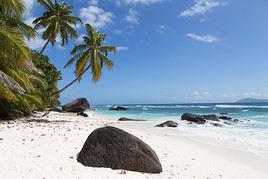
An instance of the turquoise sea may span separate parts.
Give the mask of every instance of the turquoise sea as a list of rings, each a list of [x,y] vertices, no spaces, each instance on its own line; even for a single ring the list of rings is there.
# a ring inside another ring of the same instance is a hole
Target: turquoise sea
[[[178,131],[190,134],[190,135],[205,136],[228,141],[234,143],[240,143],[244,145],[249,146],[248,150],[252,150],[252,152],[261,153],[268,156],[268,103],[245,104],[231,103],[201,103],[196,104],[125,104],[101,105],[93,106],[92,114],[103,117],[116,120],[122,117],[135,118],[133,119],[155,120],[162,121],[169,120],[173,120],[179,123]],[[225,113],[234,119],[240,120],[240,122],[232,123],[232,125],[224,124],[224,121],[221,121],[222,127],[216,127],[208,123],[204,125],[190,125],[184,128],[181,124],[180,117],[184,112],[189,112],[197,114],[214,114],[218,115]],[[109,108],[113,106],[122,106],[130,109],[126,111],[110,111]]]

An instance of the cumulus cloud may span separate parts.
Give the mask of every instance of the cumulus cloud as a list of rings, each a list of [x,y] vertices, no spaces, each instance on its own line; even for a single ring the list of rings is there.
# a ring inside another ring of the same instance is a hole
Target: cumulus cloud
[[[125,5],[123,4],[128,5],[135,5],[140,4],[144,5],[142,4],[146,5],[153,4],[159,2],[164,1],[166,0],[115,0],[116,4],[119,5]]]
[[[136,25],[139,24],[139,16],[138,18],[139,15],[137,11],[133,9],[130,9],[127,15],[125,16],[124,20],[130,24],[132,25]]]
[[[126,46],[119,46],[115,48],[119,51],[129,50],[128,49],[128,47]]]
[[[197,15],[203,15],[214,8],[225,5],[227,4],[216,0],[194,0],[194,5],[191,7],[187,9],[180,13],[180,16],[185,17],[187,17]]]
[[[114,16],[111,12],[107,12],[103,10],[103,9],[96,6],[90,6],[86,8],[81,8],[80,11],[80,18],[86,23],[88,23],[92,25],[97,28],[101,28],[107,25],[112,23],[113,22],[113,18]]]
[[[203,42],[211,43],[221,40],[218,38],[210,35],[206,35],[202,36],[190,33],[188,33],[185,35],[195,40]]]
[[[166,25],[159,25],[157,29],[157,32],[162,33],[165,31],[166,27]]]

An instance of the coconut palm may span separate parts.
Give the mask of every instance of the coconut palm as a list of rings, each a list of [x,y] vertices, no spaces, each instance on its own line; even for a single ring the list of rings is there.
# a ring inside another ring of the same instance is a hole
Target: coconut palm
[[[55,45],[57,36],[59,35],[61,39],[61,45],[63,46],[68,43],[68,39],[69,37],[73,38],[77,38],[77,33],[74,27],[78,22],[82,23],[81,19],[77,17],[73,16],[71,16],[73,8],[73,7],[65,3],[60,3],[56,0],[55,0],[53,4],[51,0],[37,0],[37,2],[41,4],[46,10],[41,17],[38,18],[33,21],[36,30],[40,29],[45,28],[45,30],[42,35],[42,38],[47,41],[46,42],[44,46],[40,52],[40,54],[42,54],[49,43],[51,43],[53,47]]]
[[[0,54],[1,60],[3,60],[8,61],[4,59],[10,58],[8,60],[12,59],[21,60],[28,60],[29,56],[28,55],[29,50],[26,46],[24,42],[24,37],[30,38],[35,36],[35,30],[29,26],[24,23],[21,19],[21,17],[23,13],[25,8],[21,1],[22,0],[1,0],[0,13],[0,41],[1,39],[0,48]]]
[[[91,71],[93,81],[96,82],[100,80],[102,73],[102,69],[104,65],[110,70],[113,66],[113,62],[108,56],[110,51],[111,52],[115,53],[117,49],[113,46],[107,45],[103,45],[106,35],[95,29],[90,25],[86,23],[85,27],[87,32],[87,35],[83,37],[83,43],[79,45],[75,46],[71,52],[72,57],[67,63],[64,67],[68,67],[75,62],[76,62],[76,68],[75,70],[76,78],[62,89],[57,92],[52,95],[54,95],[58,94],[62,92],[70,86],[77,81],[80,81],[83,75],[89,70]]]

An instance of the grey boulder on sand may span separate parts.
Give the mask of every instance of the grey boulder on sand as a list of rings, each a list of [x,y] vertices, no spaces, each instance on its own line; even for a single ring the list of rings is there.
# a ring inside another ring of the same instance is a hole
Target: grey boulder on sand
[[[85,143],[81,151],[78,155],[77,161],[85,166],[94,167],[100,167],[116,169],[122,169],[139,172],[146,173],[162,173],[162,167],[158,158],[155,152],[146,144],[136,137],[120,129],[113,127],[106,127],[97,129],[90,134]]]
[[[178,123],[177,123],[173,121],[167,121],[165,122],[157,125],[154,127],[178,127]]]
[[[62,108],[64,111],[68,112],[72,112],[76,113],[83,112],[89,109],[90,109],[90,105],[86,98],[81,98],[77,99],[69,103],[65,104]]]
[[[198,115],[190,113],[186,113],[181,116],[181,120],[184,120],[192,122],[199,124],[203,124],[207,121],[205,119],[202,115]]]

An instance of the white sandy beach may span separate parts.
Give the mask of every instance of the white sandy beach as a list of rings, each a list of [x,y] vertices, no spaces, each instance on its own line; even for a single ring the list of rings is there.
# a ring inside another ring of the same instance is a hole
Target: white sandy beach
[[[80,117],[75,114],[59,113],[51,113],[44,120],[28,122],[21,120],[0,123],[0,153],[1,157],[0,164],[1,171],[0,178],[7,179],[13,178],[16,179],[20,178],[47,179],[57,178],[61,179],[66,178],[105,179],[128,178],[159,178],[164,179],[169,178],[194,179],[215,179],[219,178],[234,179],[268,179],[268,160],[246,151],[231,149],[233,148],[207,144],[206,138],[196,139],[185,136],[179,136],[174,134],[177,129],[165,128],[155,128],[154,125],[159,123],[159,121],[147,122],[119,122],[112,120],[104,120]],[[119,174],[120,170],[114,170],[102,168],[95,168],[85,167],[76,161],[76,155],[81,149],[85,141],[90,133],[97,128],[108,125],[118,127],[136,136],[153,148],[157,154],[163,167],[163,172],[160,174],[145,174],[127,171],[126,174]]]

